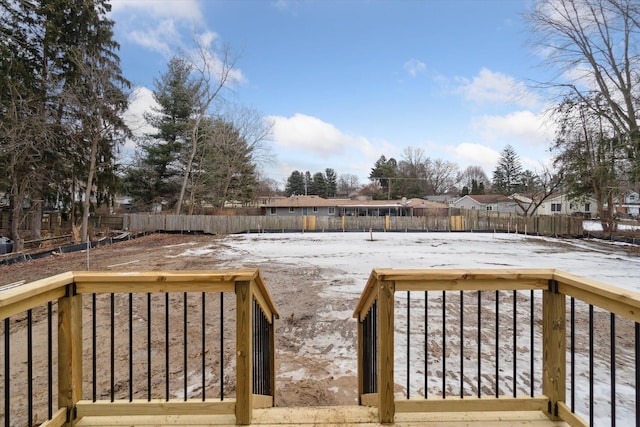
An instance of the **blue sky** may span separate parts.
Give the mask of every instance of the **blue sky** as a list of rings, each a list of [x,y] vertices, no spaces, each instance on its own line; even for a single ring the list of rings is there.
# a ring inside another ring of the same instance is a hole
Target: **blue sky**
[[[238,82],[225,98],[259,111],[273,123],[273,138],[268,143],[276,161],[263,167],[265,175],[282,182],[296,169],[313,173],[332,167],[340,174],[356,174],[364,184],[374,163],[382,154],[401,160],[404,147],[421,147],[429,158],[454,161],[463,169],[471,165],[482,166],[490,178],[500,151],[510,143],[520,156],[525,168],[538,169],[549,159],[548,147],[554,132],[545,117],[545,100],[531,89],[531,81],[544,80],[542,59],[534,55],[522,16],[532,5],[530,0],[400,0],[394,1],[356,0],[256,0],[220,1],[208,0],[113,0],[115,27],[123,71],[136,89],[129,114],[131,121],[150,106],[154,79],[164,72],[170,55],[191,50],[196,37],[209,41],[213,50],[226,43],[240,56],[235,71]]]

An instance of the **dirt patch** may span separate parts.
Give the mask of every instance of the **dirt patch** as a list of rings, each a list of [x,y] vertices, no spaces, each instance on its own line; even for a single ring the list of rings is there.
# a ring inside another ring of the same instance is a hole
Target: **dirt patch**
[[[248,267],[259,267],[280,314],[276,327],[276,406],[311,406],[357,404],[356,351],[356,323],[319,318],[326,310],[327,302],[318,296],[321,279],[319,269],[287,264],[233,265],[215,255],[225,246],[223,240],[217,236],[202,235],[154,234],[137,239],[92,249],[88,254],[84,251],[65,254],[56,254],[49,257],[0,267],[0,286],[23,281],[30,282],[69,271],[118,271],[199,270]],[[353,367],[348,375],[332,376],[319,356],[305,350],[305,341],[327,330],[338,331],[352,350]],[[186,323],[189,329],[187,338],[190,343],[197,343],[201,332],[199,297],[190,295],[185,302],[181,294],[171,294],[168,304],[171,308],[169,315],[172,334],[182,337]],[[134,358],[142,359],[146,367],[146,295],[134,295],[131,303],[134,311],[134,324],[144,339],[134,343]],[[126,295],[117,295],[113,302],[116,312],[116,347],[128,348],[128,301]],[[161,294],[152,299],[152,316],[161,320],[161,326],[152,330],[151,342],[160,350],[164,348],[165,299]],[[155,398],[163,396],[165,387],[164,360],[153,355],[151,386]],[[219,358],[216,350],[207,350],[206,361],[210,379],[205,387],[211,387],[211,395],[219,393]],[[126,383],[128,354],[114,355],[122,371],[115,374],[116,398],[127,398],[129,391]],[[234,343],[233,317],[234,297],[228,296],[225,301],[225,341]],[[146,398],[148,390],[146,372],[134,372],[133,398]],[[97,322],[109,324],[110,302],[108,294],[97,297]],[[98,367],[98,399],[110,398],[99,390],[109,389],[110,372],[101,372]],[[171,363],[181,366],[183,356],[181,339],[171,343]],[[41,327],[33,332],[38,351],[46,355],[46,330]],[[232,377],[235,354],[233,348],[224,352],[225,369],[229,364]],[[12,374],[24,378],[26,371],[25,363],[12,363]],[[233,378],[224,378],[225,395],[234,395],[235,387]],[[12,319],[11,333],[26,328],[24,318]],[[46,323],[46,309],[33,310],[34,322]],[[220,298],[216,296],[206,303],[208,312],[217,313]],[[189,365],[198,364],[202,351],[197,349],[187,355]],[[98,334],[98,347],[106,346],[110,339],[108,329]],[[170,373],[170,383],[181,385],[185,376],[178,371]],[[217,314],[206,321],[206,328],[215,330],[219,328]],[[341,310],[352,310],[356,301],[337,302]],[[91,312],[86,308],[84,329],[91,329]],[[13,344],[12,352],[22,352],[26,345],[20,342]],[[84,332],[84,348],[91,348],[91,338]],[[105,354],[99,356],[99,365],[110,366]],[[92,384],[86,384],[84,395],[90,399]],[[197,396],[201,388],[189,388],[188,394]],[[185,321],[181,310],[185,305],[189,316]],[[91,358],[85,353],[85,365],[91,367]],[[180,392],[171,391],[171,398],[181,398]],[[21,400],[13,403],[14,408],[26,404]],[[304,379],[295,373],[304,368]],[[87,307],[91,302],[88,296],[83,305]]]

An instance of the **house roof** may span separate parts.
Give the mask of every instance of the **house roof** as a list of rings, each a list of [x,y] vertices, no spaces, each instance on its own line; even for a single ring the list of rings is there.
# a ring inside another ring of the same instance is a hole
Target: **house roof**
[[[484,195],[469,195],[465,196],[475,201],[480,204],[486,204],[507,203],[512,202],[512,199],[503,195],[488,194]]]
[[[416,208],[448,208],[448,205],[421,199],[395,200],[364,200],[336,199],[327,199],[314,195],[312,196],[292,196],[288,198],[274,201],[265,205],[267,207],[340,207],[387,208],[405,207]]]

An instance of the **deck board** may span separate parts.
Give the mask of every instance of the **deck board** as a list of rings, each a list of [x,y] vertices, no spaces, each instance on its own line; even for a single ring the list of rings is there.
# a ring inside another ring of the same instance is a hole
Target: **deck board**
[[[336,406],[332,407],[280,407],[254,410],[252,425],[264,427],[290,425],[341,426],[379,426],[376,408],[356,406]],[[396,413],[394,425],[411,427],[426,424],[436,427],[448,427],[521,426],[545,427],[554,426],[569,426],[563,422],[550,421],[541,411],[512,411],[508,412],[476,412]],[[235,417],[231,415],[182,415],[180,416],[136,416],[114,417],[85,417],[74,424],[79,427],[135,426],[235,426]]]

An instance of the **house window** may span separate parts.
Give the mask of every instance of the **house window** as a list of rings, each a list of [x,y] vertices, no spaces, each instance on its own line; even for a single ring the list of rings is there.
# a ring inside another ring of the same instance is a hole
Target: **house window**
[[[318,213],[318,207],[313,206],[315,207],[312,208],[312,212],[314,213]]]
[[[493,209],[493,207],[488,205],[486,207],[487,212],[488,211],[492,211]]]
[[[328,215],[335,215],[335,207],[328,207]]]
[[[572,203],[570,203],[569,209],[572,210],[574,209],[574,204]]]
[[[585,203],[585,207],[584,211],[586,212],[590,212],[590,203]]]
[[[293,207],[289,207],[289,213],[295,213],[295,208]]]
[[[637,196],[636,194],[632,194],[629,196],[629,200],[631,201],[635,201]]]
[[[551,212],[561,212],[562,204],[560,203],[551,203]]]
[[[277,213],[277,208],[275,207],[270,207],[270,215],[276,215]]]

